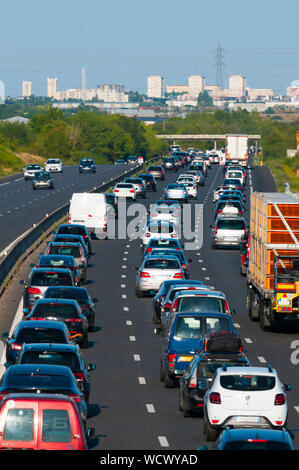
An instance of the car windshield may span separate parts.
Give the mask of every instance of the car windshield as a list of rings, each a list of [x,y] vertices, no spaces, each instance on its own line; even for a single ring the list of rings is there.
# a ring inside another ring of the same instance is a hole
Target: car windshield
[[[42,343],[40,342],[47,343],[65,343],[66,339],[63,331],[56,329],[44,328],[38,327],[40,328],[24,328],[19,331],[15,339],[17,343]]]
[[[41,169],[41,166],[36,164],[30,164],[32,165],[27,165],[27,167],[25,167],[29,170],[32,170]]]
[[[276,381],[275,377],[270,375],[266,375],[238,374],[229,374],[225,375],[220,375],[220,384],[223,388],[231,390],[242,391],[264,391],[273,389],[275,385]]]
[[[166,259],[162,258],[163,259],[159,259],[147,260],[144,265],[144,268],[159,269],[179,269],[180,267],[179,262],[175,260]]]
[[[229,219],[226,220],[224,219],[220,220],[218,220],[217,225],[218,229],[225,230],[244,230],[245,226],[245,224],[243,220],[239,220]]]
[[[182,338],[200,338],[204,335],[218,332],[223,331],[230,331],[229,323],[226,318],[205,317],[191,316],[178,317],[177,322],[175,336]]]
[[[70,318],[79,318],[78,312],[75,306],[70,304],[64,304],[66,303],[60,304],[40,303],[35,306],[32,316],[44,318],[49,316],[53,316],[53,317],[57,316],[65,318],[65,319]]]
[[[79,258],[80,256],[80,250],[78,246],[72,246],[54,245],[50,245],[49,252],[49,254],[53,254],[70,255],[74,257],[75,258]]]
[[[55,164],[60,163],[60,161],[56,159],[51,159],[46,161],[48,162],[46,163],[51,164]]]
[[[39,286],[44,287],[42,286],[64,285],[72,285],[72,276],[67,273],[63,272],[59,273],[59,271],[55,272],[37,272],[33,274],[31,280],[30,284],[34,286]]]
[[[73,373],[78,373],[81,369],[79,360],[77,354],[69,351],[54,351],[50,350],[40,351],[29,350],[24,353],[17,364],[49,364],[66,366],[70,368]]]
[[[47,442],[71,442],[73,439],[72,429],[69,414],[67,410],[59,409],[54,409],[44,409],[43,412],[42,441]]]
[[[173,208],[167,206],[167,207],[158,206],[160,207],[157,207],[153,210],[159,214],[167,214],[172,215],[175,211],[177,209]]]
[[[224,361],[202,361],[198,364],[197,373],[197,377],[201,377],[208,378],[213,377],[217,369],[223,367],[224,363],[227,367],[238,367],[247,366],[247,363],[244,361],[228,361],[222,360]]]
[[[79,163],[81,163],[81,165],[88,166],[93,166],[94,164],[94,162],[89,160],[83,160]]]
[[[176,311],[179,312],[187,312],[220,313],[225,313],[224,300],[216,297],[212,297],[197,295],[193,296],[188,296],[179,298]]]
[[[35,179],[47,179],[51,178],[51,174],[48,172],[39,172],[41,173],[37,173],[35,176]]]

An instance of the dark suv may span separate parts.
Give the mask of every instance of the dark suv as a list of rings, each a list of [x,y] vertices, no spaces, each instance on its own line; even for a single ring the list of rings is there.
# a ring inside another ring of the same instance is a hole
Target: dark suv
[[[95,161],[91,158],[84,158],[80,160],[79,167],[79,173],[91,172],[95,173],[96,171],[96,166]]]

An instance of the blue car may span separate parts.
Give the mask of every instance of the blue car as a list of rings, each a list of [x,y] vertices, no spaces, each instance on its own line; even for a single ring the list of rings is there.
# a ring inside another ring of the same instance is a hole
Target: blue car
[[[208,335],[222,331],[238,334],[234,327],[231,317],[228,314],[220,313],[183,312],[171,314],[168,319],[165,331],[163,335],[160,368],[160,380],[164,382],[165,388],[169,388],[173,387],[186,370],[190,362],[198,351],[204,349],[204,341]]]
[[[269,451],[278,450],[295,450],[290,436],[286,429],[276,430],[265,428],[251,428],[231,429],[227,428],[223,430],[214,443],[211,450],[238,450],[236,451],[245,450],[265,450]],[[202,446],[197,449],[200,450],[207,450],[207,446]]]
[[[65,323],[53,320],[49,321],[32,320],[28,321],[24,320],[19,322],[16,326],[10,338],[8,333],[3,333],[2,337],[6,343],[6,357],[7,365],[14,364],[21,350],[24,343],[51,343],[74,344],[72,340],[68,329]]]

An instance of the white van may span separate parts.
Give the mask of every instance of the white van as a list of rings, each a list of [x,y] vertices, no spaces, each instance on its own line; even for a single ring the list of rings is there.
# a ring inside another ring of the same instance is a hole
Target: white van
[[[105,195],[101,193],[73,193],[69,210],[69,224],[81,224],[85,225],[89,233],[98,238],[102,239],[107,237],[107,207]]]

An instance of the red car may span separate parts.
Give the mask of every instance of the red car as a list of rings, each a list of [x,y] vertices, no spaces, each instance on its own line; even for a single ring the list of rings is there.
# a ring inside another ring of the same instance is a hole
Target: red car
[[[90,428],[86,433],[75,402],[72,398],[63,395],[12,393],[5,396],[0,405],[0,449],[19,450],[88,450],[87,439],[93,437],[94,430]]]
[[[248,239],[240,244],[240,273],[245,276],[247,273],[247,269],[249,260],[250,242],[250,238],[248,235]]]

